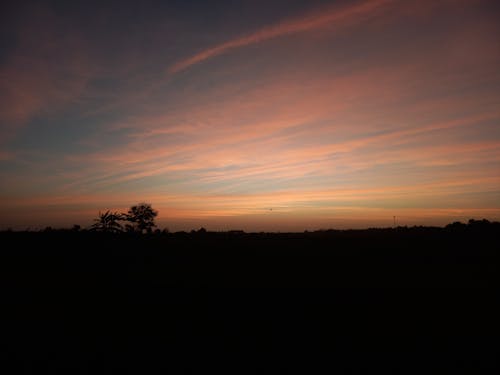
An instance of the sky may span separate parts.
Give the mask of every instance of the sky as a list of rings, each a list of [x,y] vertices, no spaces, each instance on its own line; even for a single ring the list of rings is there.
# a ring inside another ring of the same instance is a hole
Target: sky
[[[2,1],[0,13],[0,229],[89,226],[101,210],[126,211],[129,206],[146,201],[159,211],[157,226],[176,231],[204,227],[209,230],[296,231],[335,228],[386,227],[396,225],[437,225],[483,218],[500,221],[500,2],[493,0],[362,0],[350,1],[247,0],[177,1]]]

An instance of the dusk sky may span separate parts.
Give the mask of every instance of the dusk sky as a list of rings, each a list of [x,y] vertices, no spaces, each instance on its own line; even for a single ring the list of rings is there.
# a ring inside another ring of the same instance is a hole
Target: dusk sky
[[[500,1],[396,0],[346,1],[289,0],[207,1],[30,1],[3,1],[0,10],[0,229],[88,226],[101,210],[124,211],[133,204],[146,201],[159,211],[157,226],[174,230],[191,230],[202,226],[210,230],[297,231],[327,228],[392,227],[394,215],[398,225],[441,225],[470,218],[500,220]]]

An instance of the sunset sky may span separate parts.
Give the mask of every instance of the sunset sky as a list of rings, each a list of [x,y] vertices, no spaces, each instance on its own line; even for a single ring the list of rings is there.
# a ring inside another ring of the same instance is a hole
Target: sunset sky
[[[172,230],[191,230],[202,226],[210,230],[297,231],[325,228],[358,228],[393,225],[393,216],[399,225],[439,225],[476,218],[500,220],[500,1],[429,0],[307,1],[290,0],[200,1],[178,0],[174,1],[94,1],[4,1],[0,7],[0,229],[89,226],[100,210],[121,210],[145,200],[159,211],[158,226]]]

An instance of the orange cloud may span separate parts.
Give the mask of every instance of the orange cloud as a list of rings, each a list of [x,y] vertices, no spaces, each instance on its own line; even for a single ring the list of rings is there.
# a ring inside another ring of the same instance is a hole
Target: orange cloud
[[[123,152],[98,154],[85,156],[86,161],[93,161],[100,172],[96,177],[97,187],[174,172],[196,172],[198,182],[224,182],[230,186],[242,183],[236,179],[255,179],[266,176],[278,179],[300,177],[308,173],[318,175],[331,175],[332,166],[339,165],[348,166],[352,171],[369,168],[377,164],[402,162],[422,165],[460,163],[466,160],[494,160],[494,154],[500,146],[498,142],[474,142],[443,145],[428,143],[426,137],[435,137],[436,132],[446,134],[454,129],[471,127],[481,121],[493,119],[499,116],[494,113],[486,113],[463,118],[401,128],[375,135],[357,134],[352,135],[350,140],[340,140],[321,145],[315,143],[290,146],[290,137],[286,135],[279,136],[274,133],[288,127],[287,121],[267,122],[262,125],[255,124],[251,127],[243,127],[234,133],[223,127],[224,131],[207,132],[187,142],[166,147],[161,145],[143,150],[139,146],[143,139],[139,137],[137,147],[133,145]],[[328,136],[332,129],[321,129],[317,136]],[[402,149],[387,149],[388,142],[392,145],[407,145]],[[238,166],[233,170],[217,169],[228,165]],[[78,178],[80,184],[90,178],[84,174]],[[120,166],[120,175],[116,174],[116,166]],[[309,128],[304,126],[305,132]],[[256,150],[259,156],[255,157]]]

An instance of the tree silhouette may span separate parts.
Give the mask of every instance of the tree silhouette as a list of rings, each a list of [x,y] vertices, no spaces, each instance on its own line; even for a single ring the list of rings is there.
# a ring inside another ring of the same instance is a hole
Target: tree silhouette
[[[96,222],[91,226],[91,230],[95,231],[104,232],[108,232],[119,233],[123,231],[123,226],[117,221],[123,220],[123,215],[116,212],[110,212],[109,210],[104,213],[99,212],[99,217],[93,221]]]
[[[155,227],[154,219],[159,213],[151,207],[151,204],[145,203],[138,203],[140,204],[131,207],[125,216],[127,221],[133,223],[126,226],[127,230],[135,232],[144,233],[142,232],[150,233],[152,232],[152,228]]]

